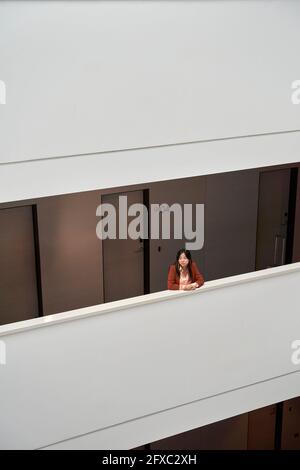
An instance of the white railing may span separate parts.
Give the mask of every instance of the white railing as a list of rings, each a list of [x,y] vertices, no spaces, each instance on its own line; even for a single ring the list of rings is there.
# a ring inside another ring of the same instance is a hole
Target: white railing
[[[6,362],[0,365],[0,447],[4,449],[13,448],[130,448],[272,403],[300,395],[300,366],[292,363],[292,342],[300,337],[299,293],[300,277],[300,262],[288,265],[208,282],[196,291],[165,291],[26,321],[0,327],[0,339],[6,350]]]

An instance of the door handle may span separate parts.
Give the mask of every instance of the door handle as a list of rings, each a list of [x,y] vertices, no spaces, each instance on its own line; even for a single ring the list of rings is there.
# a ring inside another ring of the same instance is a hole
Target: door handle
[[[138,247],[135,251],[134,249],[134,253],[136,253],[143,252],[144,250],[144,240],[140,237],[138,238],[139,244],[140,242],[139,249]]]
[[[276,235],[275,238],[274,253],[273,262],[274,266],[276,266],[277,254],[278,245],[278,241],[279,235]]]

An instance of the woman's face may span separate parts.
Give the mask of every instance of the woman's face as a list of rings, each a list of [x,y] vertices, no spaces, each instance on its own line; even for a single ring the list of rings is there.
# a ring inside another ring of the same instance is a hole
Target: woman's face
[[[181,267],[185,268],[185,266],[186,268],[189,262],[189,260],[184,253],[182,253],[179,258],[178,260]]]

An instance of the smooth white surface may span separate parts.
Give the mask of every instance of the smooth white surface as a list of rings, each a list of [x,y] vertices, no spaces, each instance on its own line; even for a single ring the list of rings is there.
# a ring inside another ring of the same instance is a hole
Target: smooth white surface
[[[291,82],[298,78],[297,46],[300,38],[298,23],[300,4],[296,1],[198,1],[159,2],[13,2],[0,2],[1,77],[7,88],[6,104],[0,106],[0,202],[4,202],[111,187],[295,162],[299,162],[300,132],[106,153],[108,151],[299,129],[299,107],[291,103]],[[300,274],[298,265],[278,268],[275,276],[253,273],[245,281],[222,280],[193,293],[158,293],[157,297],[130,299],[126,304],[99,306],[0,328],[7,347],[7,366],[0,366],[0,448],[39,448],[99,430],[103,448],[137,445],[300,394],[299,372],[291,362],[290,342],[299,337],[300,321],[297,310]],[[75,445],[94,445],[90,441],[74,440]],[[134,429],[131,440],[127,437],[129,429]],[[45,159],[18,163],[6,162]],[[193,401],[201,406],[186,405]],[[130,421],[133,427],[122,424]]]
[[[0,80],[5,82],[7,91],[6,104],[0,106],[0,203],[84,191],[252,168],[299,161],[300,132],[299,127],[300,105],[292,104],[292,82],[298,78],[297,46],[300,36],[298,25],[300,2],[293,0],[266,1],[261,0],[109,1],[15,1],[0,2]],[[205,141],[225,138],[230,140]]]
[[[131,449],[135,447],[197,428],[205,425],[260,408],[265,406],[283,401],[288,397],[293,398],[299,396],[300,390],[300,371],[274,379],[218,395],[158,413],[147,416],[94,432],[44,448],[48,450],[107,449]]]
[[[233,139],[210,142],[126,151],[94,155],[62,158],[4,165],[0,165],[0,203],[18,200],[23,200],[40,197],[121,186],[217,173],[242,170],[259,167],[299,162],[300,132],[282,134]]]
[[[298,312],[300,271],[298,264],[238,276],[214,282],[220,285],[190,293],[163,293],[165,300],[132,304],[105,314],[86,315],[73,321],[61,321],[53,322],[51,327],[31,328],[16,332],[8,332],[0,337],[6,342],[7,365],[1,367],[0,412],[0,440],[2,448],[39,448],[142,417],[274,378],[295,372],[300,369],[291,362],[291,344],[298,336],[300,321]],[[284,399],[299,394],[300,384],[298,380],[295,386],[285,388]],[[271,403],[275,400],[271,389],[263,397]],[[199,416],[199,426],[204,421]],[[160,438],[158,429],[156,438]]]
[[[292,82],[299,78],[298,57],[300,2],[293,0],[264,1],[260,0],[136,1],[15,1],[0,2],[1,79],[6,83],[6,104],[0,107],[1,138],[0,143],[0,162],[99,152],[252,134],[299,129],[299,106],[291,104]]]
[[[22,332],[42,327],[49,326],[64,322],[68,322],[79,319],[103,314],[112,313],[116,311],[144,305],[184,296],[203,294],[203,292],[234,285],[241,284],[261,279],[268,278],[298,271],[300,271],[300,262],[237,275],[205,282],[201,288],[191,291],[167,290],[139,296],[101,304],[46,316],[4,325],[0,325],[0,336]]]

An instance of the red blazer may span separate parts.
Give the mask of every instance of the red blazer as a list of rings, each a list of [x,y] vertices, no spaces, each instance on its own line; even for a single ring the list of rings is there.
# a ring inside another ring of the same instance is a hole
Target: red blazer
[[[171,264],[169,268],[168,277],[168,289],[173,290],[179,290],[179,285],[180,279],[176,272],[175,264]],[[199,285],[199,287],[204,284],[204,278],[202,274],[199,271],[195,262],[193,260],[192,263],[191,267],[192,271],[192,282],[197,282]]]

